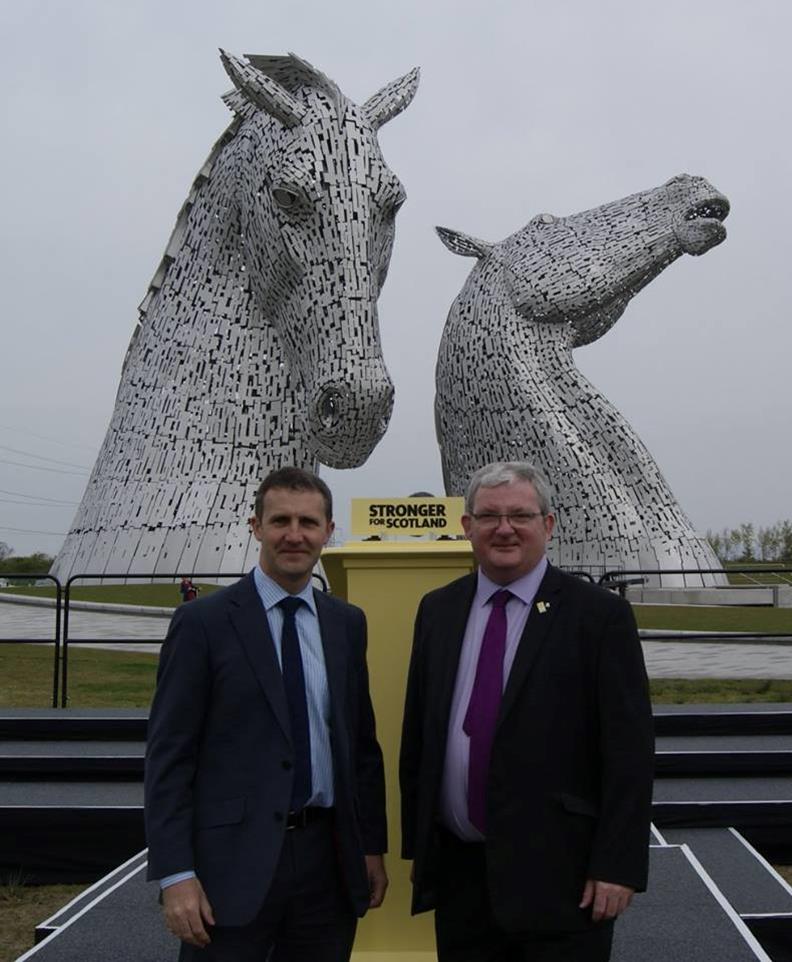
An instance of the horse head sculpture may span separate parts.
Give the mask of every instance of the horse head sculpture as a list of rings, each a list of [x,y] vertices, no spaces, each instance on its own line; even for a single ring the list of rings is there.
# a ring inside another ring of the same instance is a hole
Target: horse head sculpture
[[[555,488],[558,520],[551,550],[557,562],[574,566],[703,569],[720,567],[706,541],[694,531],[648,451],[625,419],[577,370],[571,351],[604,335],[622,314],[633,296],[683,253],[701,255],[726,238],[722,221],[729,212],[729,201],[704,179],[683,174],[658,187],[565,218],[542,213],[504,241],[493,244],[439,227],[440,238],[452,252],[478,259],[450,311],[437,357],[435,414],[447,494],[461,494],[475,469],[488,461],[530,460],[545,468]]]
[[[376,130],[410,103],[418,86],[417,69],[381,89],[360,108],[345,97],[334,83],[300,58],[250,57],[250,65],[224,52],[221,59],[236,89],[225,101],[244,120],[236,141],[243,160],[237,164],[240,227],[253,290],[265,317],[273,325],[304,392],[306,443],[319,461],[334,467],[351,467],[364,462],[386,430],[393,404],[393,387],[381,354],[376,302],[387,273],[393,243],[395,215],[405,198],[405,190],[381,157]]]
[[[235,87],[223,98],[235,116],[196,177],[143,303],[123,366],[112,419],[72,527],[52,569],[62,579],[73,573],[238,572],[254,561],[257,548],[245,521],[257,484],[268,471],[283,465],[353,467],[365,461],[386,430],[393,403],[393,387],[382,358],[376,301],[388,270],[396,214],[405,190],[383,160],[377,141],[377,129],[409,105],[419,84],[417,69],[382,88],[359,107],[322,73],[296,56],[250,56],[246,61],[221,51],[221,59]]]
[[[722,223],[729,211],[729,200],[702,178],[683,174],[672,178],[663,185],[574,215],[560,216],[545,213],[535,216],[527,225],[499,244],[491,244],[441,227],[436,230],[451,252],[483,259],[492,255],[503,270],[503,289],[515,311],[530,322],[568,324],[572,328],[571,348],[588,344],[605,334],[624,312],[630,299],[682,254],[701,255],[723,241],[727,233]]]

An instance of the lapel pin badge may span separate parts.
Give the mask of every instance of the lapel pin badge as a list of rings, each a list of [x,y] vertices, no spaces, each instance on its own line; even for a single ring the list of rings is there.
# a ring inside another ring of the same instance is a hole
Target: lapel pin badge
[[[540,614],[544,614],[549,610],[550,606],[549,602],[539,601],[536,606]]]

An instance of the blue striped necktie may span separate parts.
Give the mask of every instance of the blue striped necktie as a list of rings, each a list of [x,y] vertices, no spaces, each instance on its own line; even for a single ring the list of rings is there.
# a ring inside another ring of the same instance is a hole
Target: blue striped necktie
[[[309,722],[303,666],[294,613],[305,603],[301,598],[290,596],[282,599],[278,604],[283,613],[283,624],[281,638],[281,657],[283,681],[289,710],[294,756],[294,777],[290,810],[297,812],[304,808],[312,794],[311,754]]]

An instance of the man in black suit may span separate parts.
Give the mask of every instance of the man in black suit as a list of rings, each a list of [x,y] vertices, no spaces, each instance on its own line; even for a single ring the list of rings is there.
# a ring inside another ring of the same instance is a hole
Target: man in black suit
[[[403,857],[413,860],[413,913],[434,908],[439,962],[603,962],[610,957],[613,921],[646,884],[653,760],[652,717],[642,653],[630,605],[615,595],[549,566],[544,553],[554,527],[546,478],[528,463],[497,463],[482,468],[470,481],[463,524],[479,570],[425,596],[418,609],[407,689],[401,755]]]
[[[376,738],[365,657],[366,627],[363,611],[311,588],[311,572],[333,530],[331,494],[322,480],[299,468],[284,468],[270,474],[259,486],[251,526],[260,547],[259,564],[244,580],[176,610],[161,654],[157,686],[149,721],[146,772],[146,825],[149,848],[149,878],[160,880],[166,924],[183,941],[180,959],[262,962],[266,959],[311,962],[345,962],[349,959],[358,915],[382,903],[387,882],[382,855],[386,849],[385,795],[382,756]]]

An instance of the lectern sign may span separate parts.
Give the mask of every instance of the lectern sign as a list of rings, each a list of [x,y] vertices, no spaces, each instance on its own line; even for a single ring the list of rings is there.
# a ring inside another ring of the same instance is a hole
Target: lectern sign
[[[464,511],[464,499],[460,497],[435,498],[431,497],[370,499],[362,498],[352,498],[351,533],[356,536],[385,535],[462,535],[461,517]]]

